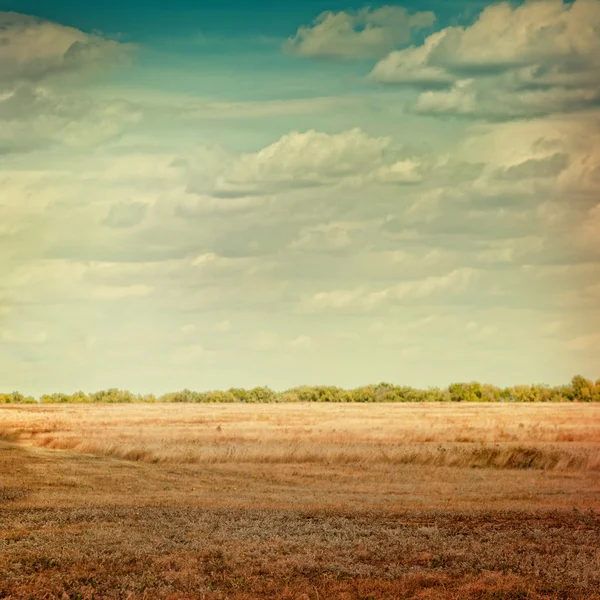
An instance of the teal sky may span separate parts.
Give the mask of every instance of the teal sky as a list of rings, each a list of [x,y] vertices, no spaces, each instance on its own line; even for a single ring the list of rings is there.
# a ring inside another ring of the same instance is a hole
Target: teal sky
[[[600,367],[600,0],[540,0],[521,3],[445,2],[382,4],[319,2],[68,1],[0,0],[0,389],[33,393],[121,387],[140,392],[264,385],[279,389],[305,383],[353,386],[382,381],[425,387],[472,379],[498,384],[567,382],[574,373],[597,379]]]

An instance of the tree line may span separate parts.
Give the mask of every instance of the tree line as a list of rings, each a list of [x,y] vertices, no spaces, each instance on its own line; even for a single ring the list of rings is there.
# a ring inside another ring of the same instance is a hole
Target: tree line
[[[6,394],[0,393],[0,404],[16,404],[101,403],[273,403],[296,402],[362,403],[385,402],[600,402],[600,378],[594,382],[576,374],[569,384],[551,387],[543,384],[529,385],[518,385],[504,388],[476,382],[454,383],[445,388],[420,389],[384,383],[348,389],[331,386],[300,386],[279,393],[267,387],[256,387],[251,389],[233,388],[223,391],[196,392],[187,389],[158,396],[134,394],[126,390],[112,388],[91,393],[79,391],[72,394],[57,393],[42,395],[39,399],[16,392]]]

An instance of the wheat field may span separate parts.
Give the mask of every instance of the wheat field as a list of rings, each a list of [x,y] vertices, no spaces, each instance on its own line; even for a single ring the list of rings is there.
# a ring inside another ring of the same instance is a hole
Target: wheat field
[[[497,598],[600,598],[600,405],[569,404],[405,404],[333,405],[322,404],[230,405],[164,404],[0,406],[0,598],[128,598],[286,599]]]

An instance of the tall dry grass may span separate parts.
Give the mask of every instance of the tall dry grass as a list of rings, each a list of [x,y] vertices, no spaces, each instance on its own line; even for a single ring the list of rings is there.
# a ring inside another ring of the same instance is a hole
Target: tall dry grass
[[[540,469],[552,471],[600,471],[600,405],[501,405],[495,404],[461,405],[436,404],[320,405],[309,404],[277,405],[167,405],[94,405],[2,407],[0,411],[0,434],[34,446],[154,463],[193,464],[335,464],[380,465],[408,464],[445,467],[515,469]]]

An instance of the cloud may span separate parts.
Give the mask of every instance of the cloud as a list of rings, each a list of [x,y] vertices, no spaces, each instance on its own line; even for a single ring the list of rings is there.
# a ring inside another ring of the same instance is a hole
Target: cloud
[[[600,0],[578,0],[568,3],[558,0],[530,0],[516,6],[503,2],[486,7],[472,25],[464,27],[452,26],[428,36],[422,45],[391,52],[376,65],[369,76],[372,80],[383,83],[411,85],[429,89],[421,93],[416,104],[417,113],[446,114],[504,119],[573,111],[597,105],[600,100]]]
[[[32,16],[11,12],[0,12],[0,82],[32,81],[39,82],[51,76],[69,74],[80,74],[111,65],[128,63],[133,46],[104,38],[98,35],[87,34],[77,29],[48,21]]]
[[[0,96],[0,152],[29,151],[45,146],[56,144],[77,148],[96,145],[117,138],[128,128],[140,122],[142,116],[139,107],[122,100],[106,100],[91,98],[81,93],[68,93],[58,94],[49,88],[27,84],[22,84]]]
[[[573,338],[567,342],[567,347],[572,350],[581,351],[589,351],[592,349],[596,348],[600,349],[600,332],[595,334],[589,334],[580,336]]]
[[[516,180],[536,178],[547,178],[556,177],[560,173],[566,169],[569,163],[569,155],[559,152],[543,158],[530,158],[518,164],[507,167],[498,175],[505,180]]]
[[[224,215],[231,214],[233,215],[247,213],[258,208],[265,203],[265,199],[260,197],[247,196],[233,197],[215,197],[203,194],[185,193],[175,200],[175,214],[179,217],[186,219],[193,218],[200,218],[213,215]]]
[[[303,300],[303,306],[307,311],[322,310],[356,310],[367,311],[383,305],[419,301],[442,292],[447,293],[457,293],[465,290],[477,278],[477,270],[469,268],[460,268],[443,275],[405,281],[389,287],[375,291],[371,291],[363,287],[349,290],[337,290],[326,292],[319,292]]]
[[[371,138],[358,127],[338,134],[329,134],[311,130],[305,133],[293,132],[283,136],[277,141],[256,153],[242,155],[234,164],[228,173],[217,184],[217,192],[241,195],[248,195],[265,191],[273,191],[293,187],[309,187],[332,183],[344,177],[350,177],[358,171],[363,172],[379,165],[392,140],[387,137]]]
[[[118,229],[127,229],[140,224],[143,220],[148,209],[148,205],[138,202],[120,202],[111,206],[109,213],[104,223],[110,227]]]
[[[283,136],[277,141],[255,153],[247,153],[240,156],[218,177],[212,195],[230,198],[275,193],[294,188],[308,188],[334,184],[344,181],[353,185],[361,185],[369,182],[411,184],[422,180],[420,163],[414,158],[399,159],[389,136],[372,137],[358,127],[338,133],[330,134],[313,130],[305,132],[294,131]]]
[[[368,224],[361,222],[330,222],[306,227],[301,230],[296,238],[289,244],[289,248],[303,252],[340,251],[352,246],[355,238],[363,232]]]
[[[487,78],[459,80],[448,91],[427,91],[420,94],[415,106],[415,111],[420,114],[443,115],[447,114],[466,117],[485,118],[493,120],[518,119],[525,117],[537,117],[555,113],[572,112],[596,106],[600,101],[600,87],[572,89],[539,85],[539,89],[528,89],[524,86],[515,85],[504,76]]]
[[[418,183],[423,180],[422,169],[422,164],[413,159],[406,159],[397,161],[390,164],[383,165],[371,175],[371,179],[376,182],[385,183],[401,183],[403,184]]]
[[[400,51],[393,51],[376,64],[369,76],[371,80],[386,84],[407,84],[419,87],[429,88],[445,87],[453,83],[457,79],[454,75],[441,67],[429,64],[429,57],[433,49],[442,41],[446,30],[429,35],[421,46],[413,46]]]
[[[411,14],[403,7],[395,6],[385,6],[375,10],[367,8],[354,12],[341,11],[336,13],[327,11],[319,15],[311,26],[301,26],[296,34],[284,43],[283,48],[287,53],[314,58],[356,59],[361,58],[379,58],[397,46],[410,41],[411,33],[432,26],[436,18],[432,12],[419,12]]]
[[[528,236],[520,238],[496,240],[491,240],[484,242],[486,248],[476,254],[476,261],[484,263],[504,263],[523,262],[524,259],[539,254],[544,249],[545,239],[537,236]]]

